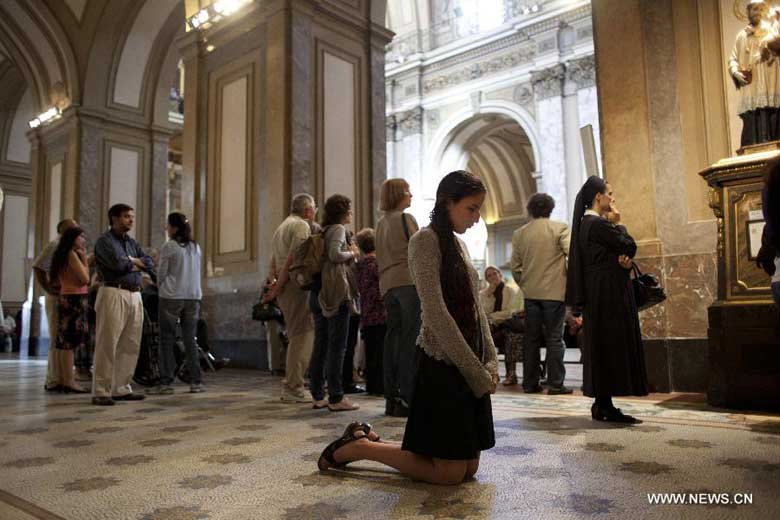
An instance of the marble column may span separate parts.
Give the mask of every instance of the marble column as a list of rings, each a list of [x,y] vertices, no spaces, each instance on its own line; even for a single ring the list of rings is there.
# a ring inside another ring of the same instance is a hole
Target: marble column
[[[569,214],[567,198],[566,169],[566,156],[564,144],[563,103],[563,85],[565,74],[565,68],[563,64],[557,64],[549,68],[531,73],[536,101],[536,116],[541,146],[541,165],[538,169],[542,175],[537,185],[540,192],[545,192],[554,198],[556,203],[552,218],[563,221],[567,220]]]
[[[421,106],[413,109],[395,114],[395,172],[403,172],[401,176],[408,181],[413,194],[413,206],[410,210],[417,218],[425,205],[425,198],[431,195],[430,188],[425,182],[426,176],[423,172],[424,149],[423,132],[423,110]],[[429,172],[430,177],[436,177],[436,172]]]
[[[373,204],[374,215],[373,219],[374,223],[378,217],[379,196],[382,182],[386,179],[388,171],[393,171],[388,163],[388,153],[385,111],[386,100],[385,77],[385,47],[390,36],[386,29],[374,23],[371,28],[371,41],[369,61],[370,65],[371,113],[371,165]]]
[[[563,112],[563,130],[565,157],[566,191],[567,208],[572,209],[578,192],[583,182],[582,177],[583,169],[581,143],[579,133],[579,123],[577,85],[571,78],[568,69],[564,83],[562,104]],[[566,221],[570,220],[570,213],[566,212]]]

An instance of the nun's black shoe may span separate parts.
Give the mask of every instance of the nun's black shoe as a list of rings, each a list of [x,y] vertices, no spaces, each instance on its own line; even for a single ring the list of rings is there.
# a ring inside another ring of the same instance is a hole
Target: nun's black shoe
[[[606,421],[611,422],[629,424],[640,424],[642,421],[632,416],[628,415],[622,413],[620,409],[614,408],[608,412]]]
[[[62,390],[62,385],[54,385],[52,386],[44,386],[45,391],[48,392],[61,392]]]
[[[615,408],[607,409],[603,409],[599,407],[594,403],[591,408],[591,414],[593,419],[598,421],[619,423],[626,424],[640,424],[642,421],[628,415],[623,414],[620,409]]]

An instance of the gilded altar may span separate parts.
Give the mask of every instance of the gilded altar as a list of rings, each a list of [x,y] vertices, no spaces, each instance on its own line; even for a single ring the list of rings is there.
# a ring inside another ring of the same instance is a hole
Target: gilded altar
[[[718,298],[719,302],[748,303],[755,302],[768,303],[772,302],[769,278],[756,264],[755,258],[759,249],[763,224],[761,192],[763,185],[763,170],[769,161],[780,156],[780,150],[774,149],[723,159],[700,173],[709,186],[709,204],[717,220],[718,240],[717,244],[718,264]]]
[[[718,298],[708,309],[708,402],[712,405],[732,408],[773,409],[780,408],[780,341],[776,331],[778,312],[772,302],[769,276],[756,265],[755,259],[761,244],[761,234],[764,226],[761,195],[764,170],[768,162],[780,156],[779,143],[775,142],[744,150],[741,155],[721,160],[699,173],[709,185],[709,204],[717,219]]]

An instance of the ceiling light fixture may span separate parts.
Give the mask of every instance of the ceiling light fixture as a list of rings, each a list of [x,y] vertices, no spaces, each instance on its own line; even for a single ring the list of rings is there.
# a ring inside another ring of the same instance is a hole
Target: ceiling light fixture
[[[223,19],[223,17],[229,16],[255,0],[218,0],[212,4],[201,9],[187,20],[188,25],[193,29],[203,29],[207,28]]]
[[[56,107],[53,107],[40,114],[33,119],[28,122],[30,128],[34,129],[39,127],[50,122],[51,121],[60,117],[61,113],[60,109]]]

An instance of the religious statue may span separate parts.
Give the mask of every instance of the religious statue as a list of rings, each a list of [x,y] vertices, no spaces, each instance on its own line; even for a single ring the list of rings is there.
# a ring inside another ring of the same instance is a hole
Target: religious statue
[[[737,34],[735,44],[728,63],[728,68],[738,92],[738,113],[743,123],[741,138],[741,147],[780,139],[780,11],[770,7],[765,0],[752,0],[747,3],[746,10],[748,25]]]

